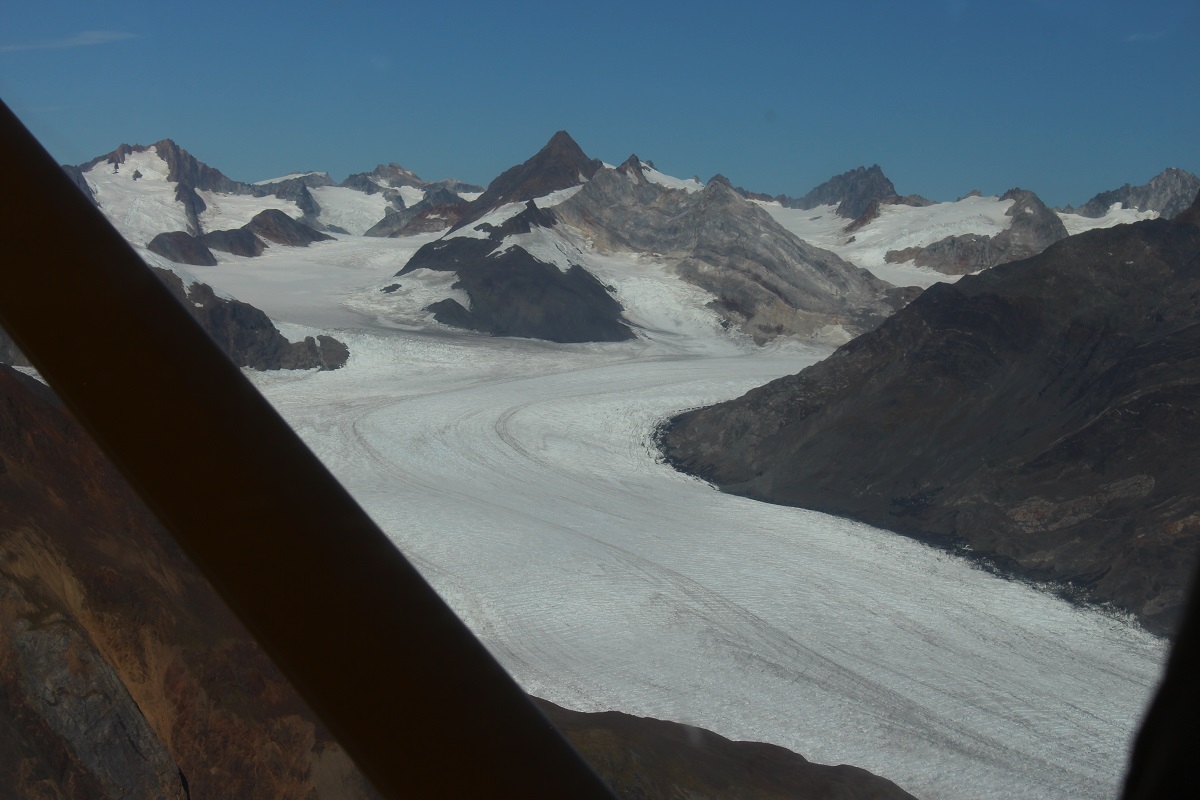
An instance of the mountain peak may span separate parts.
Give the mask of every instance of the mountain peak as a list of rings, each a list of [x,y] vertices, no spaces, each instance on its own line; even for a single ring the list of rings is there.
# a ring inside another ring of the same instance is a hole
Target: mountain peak
[[[478,219],[490,211],[506,203],[523,202],[545,196],[551,192],[575,186],[587,181],[603,166],[601,161],[589,158],[566,131],[557,131],[544,147],[528,160],[505,171],[490,184],[485,192],[471,204],[468,212],[455,228],[459,228]]]
[[[873,201],[884,202],[898,195],[896,189],[877,163],[869,167],[860,166],[833,177],[813,189],[798,200],[786,204],[806,210],[821,205],[838,204],[837,214],[848,219],[858,219]]]
[[[628,176],[636,182],[642,184],[647,182],[643,169],[641,159],[635,154],[631,154],[629,158],[615,169],[616,171]]]

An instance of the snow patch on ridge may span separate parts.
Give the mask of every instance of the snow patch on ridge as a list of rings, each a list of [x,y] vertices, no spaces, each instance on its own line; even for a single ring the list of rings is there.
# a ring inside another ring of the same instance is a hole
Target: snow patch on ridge
[[[199,220],[204,233],[220,230],[230,230],[239,228],[250,222],[253,217],[264,210],[273,209],[282,211],[290,217],[298,220],[303,214],[295,202],[270,195],[259,197],[222,193],[205,190],[196,190],[207,208],[199,216]]]
[[[303,178],[311,176],[322,176],[329,179],[328,173],[319,171],[308,171],[310,172],[293,173],[278,177],[255,182],[253,185],[262,186],[266,186],[291,180]]]
[[[100,209],[113,224],[131,243],[144,245],[162,232],[188,231],[188,219],[183,205],[175,199],[176,183],[168,181],[169,167],[152,147],[146,151],[128,153],[116,172],[113,165],[105,161],[99,162],[85,173],[85,179],[92,190]]]
[[[385,217],[389,205],[383,195],[378,193],[370,195],[350,188],[335,186],[324,186],[309,189],[320,208],[319,220],[324,224],[335,226],[355,236],[360,236]]]
[[[884,260],[887,251],[927,246],[949,236],[971,234],[994,236],[1007,229],[1013,220],[1006,213],[1014,202],[993,197],[972,196],[953,202],[921,207],[888,204],[881,206],[879,217],[853,233],[846,233],[847,219],[837,216],[835,205],[825,205],[806,210],[785,208],[776,202],[758,202],[761,207],[786,229],[805,241],[833,252],[857,266],[868,269],[878,277],[900,285],[930,285],[935,282],[953,282],[959,278],[907,265],[890,265]]]
[[[425,190],[414,186],[406,186],[398,187],[398,191],[406,207],[411,207],[422,201],[425,196]]]
[[[1112,227],[1119,224],[1126,224],[1144,220],[1158,218],[1159,212],[1152,210],[1140,211],[1135,208],[1124,208],[1122,202],[1116,202],[1110,206],[1104,216],[1097,218],[1092,218],[1076,214],[1061,212],[1056,212],[1070,235],[1094,229]]]
[[[645,162],[640,162],[641,171],[648,181],[670,189],[681,189],[690,193],[697,192],[703,190],[704,184],[693,178],[684,180],[668,175],[659,171]]]
[[[519,247],[539,261],[556,266],[560,271],[565,272],[575,265],[583,266],[585,255],[578,246],[555,230],[535,227],[528,233],[509,236],[494,250],[492,255],[503,253],[514,247]]]

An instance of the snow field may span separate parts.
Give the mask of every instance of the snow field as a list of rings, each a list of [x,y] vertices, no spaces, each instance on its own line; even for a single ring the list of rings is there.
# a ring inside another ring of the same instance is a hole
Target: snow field
[[[388,205],[382,194],[367,195],[363,192],[343,187],[331,186],[315,187],[309,190],[320,207],[319,219],[323,224],[336,226],[353,235],[360,236],[386,216]]]
[[[1074,235],[1087,230],[1112,227],[1119,224],[1125,224],[1159,217],[1156,211],[1142,211],[1124,208],[1121,203],[1114,203],[1102,217],[1096,218],[1085,217],[1081,215],[1058,212],[1059,216],[1070,235]]]
[[[889,777],[920,797],[1115,797],[1130,736],[1157,675],[1163,644],[1120,620],[1073,607],[1023,585],[997,579],[960,560],[889,533],[829,516],[726,496],[657,462],[650,436],[656,423],[676,409],[726,398],[817,360],[827,349],[792,345],[765,352],[687,355],[657,341],[577,346],[423,333],[364,331],[348,335],[352,361],[343,371],[296,376],[254,375],[262,390],[517,679],[530,692],[581,710],[613,709],[700,725],[729,737],[775,742],[822,763],[853,763]]]
[[[102,160],[85,173],[85,178],[95,194],[98,203],[112,222],[132,244],[145,245],[161,232],[188,231],[188,221],[182,205],[175,200],[176,184],[167,181],[168,166],[152,147],[148,151],[129,153],[116,173],[112,165]],[[134,181],[135,172],[140,173],[140,177]]]
[[[221,255],[219,266],[195,269],[201,279],[265,310],[292,335],[329,330],[352,349],[348,366],[335,372],[250,373],[253,381],[512,674],[528,691],[577,710],[613,709],[703,726],[731,738],[774,742],[821,763],[853,763],[887,777],[922,798],[1116,797],[1127,749],[1164,659],[1164,643],[1122,620],[1069,605],[1032,588],[993,577],[956,558],[887,532],[809,511],[772,506],[722,494],[659,463],[651,437],[656,424],[681,409],[726,399],[823,358],[831,347],[783,342],[759,349],[721,328],[703,293],[664,270],[652,257],[597,256],[575,241],[599,281],[612,286],[640,335],[636,342],[569,346],[446,332],[420,309],[451,289],[452,277],[421,272],[392,279],[416,250],[439,234],[397,239],[346,237],[305,248],[273,247],[256,259]],[[542,246],[572,244],[567,232]],[[390,295],[379,290],[393,281],[403,288]]]
[[[256,197],[249,195],[237,195],[198,190],[197,193],[205,203],[207,209],[198,216],[204,233],[220,230],[231,230],[239,228],[250,222],[253,217],[264,210],[273,209],[282,211],[290,217],[298,219],[303,215],[295,202],[281,199],[271,195]]]

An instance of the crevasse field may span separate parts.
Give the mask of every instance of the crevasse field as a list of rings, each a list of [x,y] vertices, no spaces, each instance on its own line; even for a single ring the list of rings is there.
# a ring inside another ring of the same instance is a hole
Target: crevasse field
[[[960,559],[884,531],[825,515],[727,496],[658,462],[651,438],[655,425],[675,411],[731,397],[827,356],[832,344],[756,346],[725,333],[685,286],[645,259],[597,258],[588,266],[613,284],[641,338],[622,344],[564,345],[447,333],[420,314],[421,297],[436,295],[442,276],[390,277],[428,236],[396,241],[347,237],[303,250],[275,247],[256,260],[225,257],[217,268],[194,268],[195,276],[267,311],[290,337],[326,330],[349,343],[352,360],[335,373],[249,373],[256,384],[513,675],[529,692],[581,711],[617,710],[698,725],[732,738],[775,742],[818,762],[858,765],[893,780],[920,798],[1110,798],[1118,793],[1131,739],[1158,677],[1166,646],[1126,621],[1066,604],[1045,593],[988,575]],[[379,291],[393,280],[403,285],[394,293]]]

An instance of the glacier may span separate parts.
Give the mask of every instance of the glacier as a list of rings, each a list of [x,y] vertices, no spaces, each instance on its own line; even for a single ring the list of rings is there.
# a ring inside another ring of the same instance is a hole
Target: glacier
[[[717,317],[694,305],[694,288],[654,270],[651,259],[604,258],[603,280],[613,279],[642,335],[633,342],[571,345],[447,332],[418,315],[399,320],[379,286],[424,241],[345,239],[306,251],[227,259],[203,272],[207,282],[263,309],[291,328],[336,332],[352,349],[349,365],[334,372],[248,373],[257,386],[525,689],[561,705],[588,712],[611,709],[701,726],[727,737],[777,743],[820,763],[861,765],[922,798],[1116,797],[1132,737],[1161,670],[1166,644],[1123,618],[1067,603],[1042,590],[995,577],[957,556],[851,521],[726,495],[661,463],[652,439],[656,424],[681,409],[724,400],[825,357],[831,344],[782,342],[760,347],[719,327]]]

